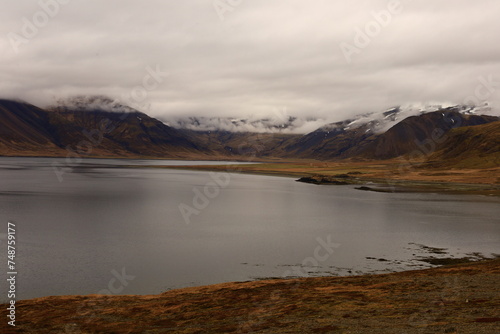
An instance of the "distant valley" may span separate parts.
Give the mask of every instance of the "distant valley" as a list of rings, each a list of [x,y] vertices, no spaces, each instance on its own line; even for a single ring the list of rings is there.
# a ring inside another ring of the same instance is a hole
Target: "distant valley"
[[[217,120],[233,126],[232,131],[209,128],[214,119],[192,118],[176,122],[174,127],[127,106],[115,105],[105,98],[99,97],[80,101],[76,103],[43,109],[20,101],[0,100],[0,156],[57,156],[78,155],[84,157],[110,157],[190,159],[281,160],[307,160],[328,161],[346,160],[362,161],[383,160],[405,157],[421,161],[429,166],[472,168],[492,167],[500,165],[500,117],[479,114],[464,105],[417,112],[394,108],[382,113],[369,113],[356,118],[323,126],[305,135],[281,131],[298,125],[296,118],[287,118],[282,125],[266,120],[253,120],[251,125],[265,130],[258,132],[244,132],[247,120]]]

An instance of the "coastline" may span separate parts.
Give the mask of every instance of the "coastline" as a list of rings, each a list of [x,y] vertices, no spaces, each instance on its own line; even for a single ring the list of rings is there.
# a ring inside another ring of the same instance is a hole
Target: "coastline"
[[[421,162],[415,161],[412,166],[406,161],[397,159],[380,161],[355,161],[345,160],[324,162],[307,160],[273,159],[268,158],[213,156],[191,156],[183,156],[162,158],[143,156],[89,156],[82,159],[157,160],[243,162],[250,163],[246,165],[179,165],[173,166],[149,165],[123,165],[116,168],[157,168],[237,173],[296,178],[310,178],[323,179],[323,182],[307,182],[322,185],[343,185],[348,184],[355,185],[360,191],[389,192],[423,192],[478,195],[500,197],[500,167],[469,169],[447,168],[430,168]],[[7,158],[58,158],[65,159],[65,157],[56,155],[52,156],[25,156],[0,156]],[[114,166],[101,166],[105,168],[114,168]]]
[[[338,277],[280,279],[233,283],[227,283],[168,291],[158,295],[138,296],[133,295],[113,296],[100,295],[47,297],[20,301],[16,304],[20,315],[16,331],[44,333],[52,332],[83,333],[111,332],[116,333],[163,333],[167,332],[184,333],[301,333],[496,333],[500,319],[499,309],[500,303],[500,259],[496,259],[427,269],[385,274]],[[3,333],[14,333],[3,321],[0,328]]]
[[[500,167],[484,169],[458,170],[450,169],[438,170],[421,168],[403,173],[398,173],[398,164],[392,161],[384,162],[327,162],[323,163],[315,162],[296,162],[284,161],[282,162],[273,162],[257,163],[249,165],[215,165],[209,166],[205,165],[189,166],[149,166],[153,168],[161,168],[219,172],[238,173],[295,178],[299,181],[319,185],[356,185],[358,190],[381,192],[423,192],[478,195],[500,197]]]

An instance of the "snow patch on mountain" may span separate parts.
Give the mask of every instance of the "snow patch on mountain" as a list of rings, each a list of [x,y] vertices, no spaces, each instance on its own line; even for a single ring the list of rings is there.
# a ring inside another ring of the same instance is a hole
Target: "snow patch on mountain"
[[[436,111],[452,107],[456,108],[463,114],[489,114],[491,110],[487,103],[481,106],[460,106],[451,104],[435,103],[426,104],[418,103],[413,103],[387,109],[382,111],[360,114],[346,120],[333,123],[323,118],[306,117],[302,118],[289,115],[284,111],[275,113],[271,116],[253,116],[246,118],[216,117],[180,117],[164,123],[175,128],[186,129],[198,131],[227,131],[231,132],[284,133],[304,134],[316,131],[320,132],[341,131],[362,128],[364,132],[383,133],[396,124],[408,117]]]
[[[258,114],[243,118],[239,117],[179,117],[171,119],[163,119],[164,124],[175,128],[199,131],[218,131],[241,132],[299,134],[315,132],[345,131],[359,128],[366,133],[383,133],[399,122],[408,117],[452,107],[465,114],[492,114],[492,109],[486,101],[482,106],[476,106],[456,105],[448,103],[413,103],[395,107],[380,111],[361,114],[339,122],[332,123],[332,119],[313,117],[298,117],[289,114],[286,109],[272,111],[268,114]],[[139,111],[123,104],[118,100],[105,96],[86,96],[82,95],[60,100],[49,109],[60,110],[83,111],[103,111],[123,113],[132,113]]]
[[[372,112],[358,115],[350,119],[339,122],[327,124],[316,131],[324,132],[344,130],[345,131],[352,129],[363,128],[364,132],[383,133],[404,119],[413,116],[417,116],[426,113],[435,112],[447,108],[456,108],[460,113],[467,114],[490,114],[492,110],[488,103],[481,106],[471,106],[447,104],[423,104],[418,103],[414,104],[409,104],[395,107],[385,110],[377,112]]]

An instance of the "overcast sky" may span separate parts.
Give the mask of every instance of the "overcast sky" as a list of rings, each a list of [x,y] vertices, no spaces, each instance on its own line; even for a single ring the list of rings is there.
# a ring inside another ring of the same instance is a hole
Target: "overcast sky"
[[[64,0],[24,1],[3,1],[0,13],[0,96],[9,98],[16,97],[38,105],[52,104],[56,99],[78,94],[102,94],[129,102],[150,115],[163,118],[178,116],[234,116],[263,115],[285,109],[290,115],[323,117],[333,121],[358,113],[381,110],[396,105],[421,102],[459,104],[468,101],[490,101],[497,115],[500,104],[500,18],[500,0],[400,0],[398,6],[391,5],[391,1],[365,0],[338,1],[332,0],[155,0],[110,0],[104,1]],[[159,84],[149,77],[147,68],[169,73],[159,75]],[[145,77],[148,90],[141,88]],[[44,10],[42,4],[52,4]]]

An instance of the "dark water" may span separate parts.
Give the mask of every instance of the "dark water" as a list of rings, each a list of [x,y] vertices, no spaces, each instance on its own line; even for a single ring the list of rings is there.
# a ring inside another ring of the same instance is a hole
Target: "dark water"
[[[98,293],[105,289],[122,294],[153,294],[174,288],[267,277],[335,275],[412,269],[420,261],[392,261],[413,259],[422,252],[416,244],[446,248],[449,253],[458,256],[469,252],[500,253],[500,199],[481,196],[426,194],[392,194],[357,191],[351,186],[318,186],[294,182],[291,178],[140,168],[124,168],[119,165],[164,164],[181,164],[167,161],[89,160],[65,173],[60,183],[51,166],[55,159],[32,158],[0,158],[0,221],[2,301],[6,300],[5,278],[7,270],[6,237],[8,220],[16,223],[17,252],[16,262],[18,299],[53,295]],[[391,261],[377,261],[366,257],[383,258]],[[188,224],[179,207],[183,208]],[[205,198],[204,191],[212,198]]]

